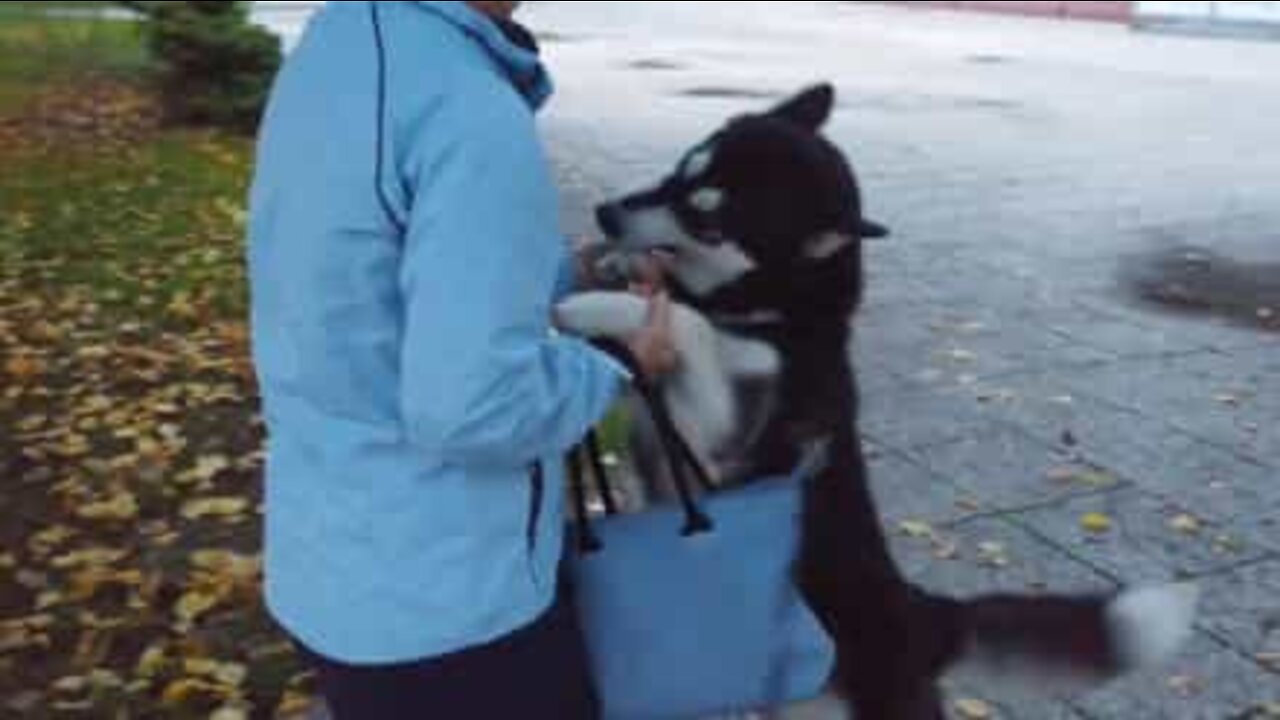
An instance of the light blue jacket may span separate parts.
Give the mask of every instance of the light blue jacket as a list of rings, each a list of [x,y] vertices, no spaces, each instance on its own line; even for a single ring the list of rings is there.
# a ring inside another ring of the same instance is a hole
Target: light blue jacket
[[[535,131],[534,112],[550,94],[550,82],[535,54],[511,42],[497,25],[462,2],[332,2],[317,17],[277,78],[263,128],[251,201],[250,261],[254,348],[269,432],[265,544],[266,598],[276,620],[314,651],[351,664],[395,663],[434,657],[493,641],[534,621],[553,601],[562,546],[561,457],[609,409],[626,373],[603,354],[550,330],[551,304],[570,279],[552,179]],[[531,469],[540,461],[546,469],[540,484]]]

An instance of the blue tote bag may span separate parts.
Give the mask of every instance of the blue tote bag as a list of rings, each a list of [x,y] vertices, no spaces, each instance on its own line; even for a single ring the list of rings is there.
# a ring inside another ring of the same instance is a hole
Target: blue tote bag
[[[691,471],[703,488],[710,488],[708,477],[675,428],[657,392],[642,382],[636,384],[653,414],[680,497],[680,504],[623,516],[613,504],[594,436],[569,459],[577,516],[569,571],[606,720],[693,720],[710,716],[767,709],[820,696],[834,670],[834,646],[801,596],[793,578],[793,564],[800,546],[800,522],[804,485],[826,461],[818,451],[787,477],[765,478],[736,489],[694,495]],[[605,518],[588,516],[581,454],[586,451],[607,507]]]

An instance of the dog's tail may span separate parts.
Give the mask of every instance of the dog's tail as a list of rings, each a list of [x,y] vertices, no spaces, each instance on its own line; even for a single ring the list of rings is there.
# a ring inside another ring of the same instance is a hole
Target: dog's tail
[[[1168,661],[1191,636],[1200,592],[1192,585],[1173,585],[1125,592],[1115,596],[990,596],[962,602],[932,606],[938,609],[946,608],[946,617],[933,617],[958,636],[951,645],[955,655],[945,664],[966,666],[1004,677],[1091,683],[1104,681]]]

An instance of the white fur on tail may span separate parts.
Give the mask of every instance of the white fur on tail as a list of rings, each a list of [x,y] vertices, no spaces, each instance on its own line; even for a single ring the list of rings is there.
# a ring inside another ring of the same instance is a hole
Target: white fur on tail
[[[1134,590],[1120,595],[1107,609],[1107,620],[1121,663],[1125,668],[1134,669],[1157,665],[1164,662],[1177,652],[1192,635],[1200,591],[1193,585],[1184,584],[1155,588]]]

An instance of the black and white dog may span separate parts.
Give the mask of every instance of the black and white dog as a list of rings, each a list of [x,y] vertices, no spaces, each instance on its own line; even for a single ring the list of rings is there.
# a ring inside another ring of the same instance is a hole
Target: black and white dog
[[[1167,658],[1189,637],[1197,600],[1195,588],[1183,586],[1135,590],[1114,596],[995,596],[964,600],[932,594],[906,581],[895,564],[871,494],[858,431],[858,391],[850,356],[851,324],[863,292],[862,241],[886,235],[888,230],[864,218],[857,178],[841,152],[820,133],[834,106],[834,89],[820,85],[770,111],[733,120],[685,156],[674,172],[655,188],[598,208],[599,222],[619,255],[659,251],[670,254],[679,370],[663,384],[676,423],[724,483],[787,473],[815,440],[829,442],[829,465],[808,489],[797,576],[804,594],[838,644],[839,665],[833,688],[863,720],[937,720],[945,716],[937,687],[939,676],[963,661],[982,661],[1003,670],[1036,671],[1100,682]],[[558,308],[560,326],[579,335],[620,339],[645,323],[646,301],[626,293],[593,292],[572,297]],[[643,475],[653,480],[662,474],[655,447],[641,436],[634,449]]]

